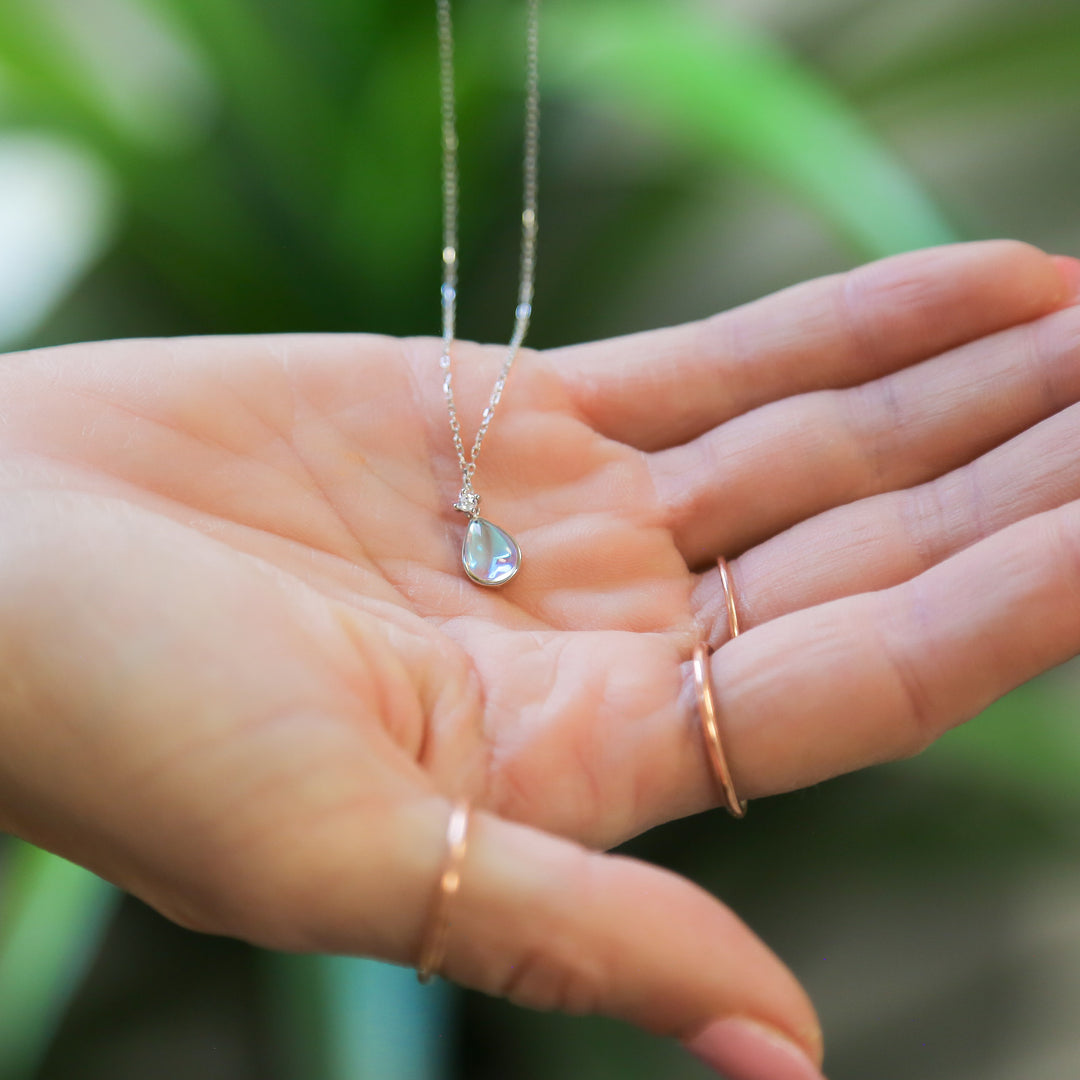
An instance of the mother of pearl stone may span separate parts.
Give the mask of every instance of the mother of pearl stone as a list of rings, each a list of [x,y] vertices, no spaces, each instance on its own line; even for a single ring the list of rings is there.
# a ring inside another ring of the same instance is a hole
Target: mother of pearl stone
[[[462,561],[465,572],[472,581],[480,585],[492,587],[504,585],[514,577],[521,565],[521,553],[514,539],[506,532],[485,519],[477,517],[470,520],[462,546]]]

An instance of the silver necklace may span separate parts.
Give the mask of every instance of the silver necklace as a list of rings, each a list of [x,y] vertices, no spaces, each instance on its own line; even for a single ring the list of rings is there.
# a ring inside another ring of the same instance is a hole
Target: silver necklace
[[[510,534],[479,515],[480,497],[473,486],[479,453],[514,362],[527,332],[532,310],[537,225],[537,170],[539,131],[539,84],[538,53],[540,0],[528,0],[526,75],[525,141],[523,169],[523,200],[519,287],[514,329],[505,358],[480,422],[470,453],[466,458],[454,397],[451,353],[455,335],[458,256],[458,148],[454,79],[454,53],[450,0],[437,0],[440,62],[443,186],[443,219],[442,350],[440,362],[453,442],[462,476],[462,488],[453,507],[470,517],[460,554],[466,575],[475,583],[489,587],[505,585],[516,575],[522,563],[521,550]]]

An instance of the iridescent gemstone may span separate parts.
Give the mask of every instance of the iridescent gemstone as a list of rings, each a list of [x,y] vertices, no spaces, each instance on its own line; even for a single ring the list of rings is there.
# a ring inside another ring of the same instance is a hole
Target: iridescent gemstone
[[[518,546],[509,534],[483,518],[475,518],[469,522],[462,548],[462,563],[468,577],[477,584],[488,586],[501,586],[510,581],[520,568],[521,556]]]

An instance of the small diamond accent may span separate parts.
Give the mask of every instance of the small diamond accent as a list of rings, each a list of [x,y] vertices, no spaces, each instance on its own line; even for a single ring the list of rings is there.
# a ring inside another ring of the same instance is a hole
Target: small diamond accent
[[[463,489],[459,495],[458,501],[454,503],[454,508],[470,516],[474,516],[478,513],[480,498],[476,492]]]

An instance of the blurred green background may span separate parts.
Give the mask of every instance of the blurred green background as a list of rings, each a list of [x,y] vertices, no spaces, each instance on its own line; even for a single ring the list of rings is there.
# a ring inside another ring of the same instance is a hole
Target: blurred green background
[[[790,283],[895,251],[962,238],[1009,234],[1067,254],[1080,251],[1080,217],[1074,208],[1080,165],[1080,10],[1069,0],[545,0],[540,265],[531,344],[547,346],[698,318]],[[437,333],[440,233],[434,3],[405,0],[0,0],[0,348],[125,336],[300,330]],[[742,825],[715,813],[655,830],[627,849],[688,874],[730,902],[789,962],[814,994],[826,1027],[832,1080],[1061,1080],[1080,1075],[1080,676],[1068,666],[1021,690],[917,760],[757,804]],[[0,837],[0,1076],[7,1080],[505,1080],[699,1079],[706,1074],[675,1047],[608,1022],[532,1014],[444,986],[420,989],[409,972],[357,960],[285,957],[181,931],[76,867]],[[523,5],[505,0],[462,0],[458,5],[462,175],[461,334],[505,341],[512,324],[518,239]]]

